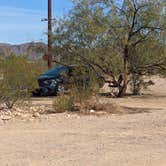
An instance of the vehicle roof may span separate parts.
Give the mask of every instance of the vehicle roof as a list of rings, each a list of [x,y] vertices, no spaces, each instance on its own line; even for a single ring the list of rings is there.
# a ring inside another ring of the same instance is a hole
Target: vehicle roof
[[[69,71],[70,70],[70,66],[57,66],[59,67],[55,67],[43,73],[42,75],[52,75],[56,76],[57,75],[58,76],[61,72],[65,71]]]

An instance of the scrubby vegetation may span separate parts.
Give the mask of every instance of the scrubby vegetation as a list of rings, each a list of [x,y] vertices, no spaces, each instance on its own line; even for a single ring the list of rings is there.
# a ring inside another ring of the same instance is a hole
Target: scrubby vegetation
[[[67,111],[72,111],[74,107],[74,103],[73,98],[72,98],[69,96],[65,95],[61,95],[61,96],[56,97],[53,102],[53,106],[55,109],[56,113],[61,113]]]
[[[28,99],[31,95],[31,93],[37,86],[36,78],[42,70],[41,66],[39,66],[34,62],[29,62],[26,57],[22,56],[16,57],[18,56],[12,55],[1,61],[0,68],[1,75],[0,84],[0,100],[1,102],[6,104],[6,106],[10,109],[13,107],[16,102],[23,102],[28,100]]]
[[[56,96],[54,100],[53,105],[56,111],[56,112],[60,112],[71,111],[69,112],[81,111],[88,107],[89,103],[89,99],[90,101],[97,93],[99,89],[99,85],[100,83],[96,80],[93,79],[93,76],[90,77],[89,75],[85,72],[80,73],[80,70],[78,76],[78,71],[76,71],[73,76],[71,82],[72,80],[72,85],[70,85],[69,90],[66,95],[65,93],[59,96]],[[85,73],[86,73],[86,75],[84,75]],[[87,79],[88,77],[88,81]]]

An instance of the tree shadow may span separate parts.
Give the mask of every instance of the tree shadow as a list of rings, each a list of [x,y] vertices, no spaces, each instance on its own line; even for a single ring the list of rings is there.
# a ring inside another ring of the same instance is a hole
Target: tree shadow
[[[150,94],[146,93],[144,93],[140,95],[127,94],[124,96],[128,97],[139,98],[147,99],[160,98],[166,98],[166,95],[164,94],[152,94],[148,93]]]
[[[152,110],[157,110],[153,108],[145,108],[131,107],[127,107],[123,106],[122,108],[125,110],[125,114],[134,114],[147,113],[152,113]]]
[[[110,92],[106,92],[104,93],[98,93],[99,96],[109,98],[118,98]]]

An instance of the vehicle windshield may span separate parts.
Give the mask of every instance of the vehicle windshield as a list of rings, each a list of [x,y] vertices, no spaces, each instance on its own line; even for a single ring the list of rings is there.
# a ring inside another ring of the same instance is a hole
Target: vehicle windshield
[[[61,72],[68,72],[69,71],[69,67],[65,66],[60,66],[62,67],[56,67],[47,71],[41,75],[47,75],[56,76],[60,75]]]

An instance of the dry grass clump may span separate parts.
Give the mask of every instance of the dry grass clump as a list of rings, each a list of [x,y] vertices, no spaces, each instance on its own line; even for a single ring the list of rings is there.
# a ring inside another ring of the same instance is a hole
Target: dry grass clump
[[[73,85],[75,86],[71,87],[69,94],[63,94],[59,96],[56,96],[53,102],[53,108],[54,108],[56,113],[60,113],[68,111],[71,112],[77,112],[82,110],[86,104],[89,99],[90,99],[93,94],[93,91],[90,89],[82,88],[84,87]]]
[[[70,98],[70,96],[64,95],[56,97],[53,103],[53,106],[55,110],[55,113],[62,113],[68,111],[68,112],[77,113],[83,115],[96,115],[98,116],[103,115],[120,114],[124,114],[125,112],[121,107],[114,104],[110,103],[103,104],[94,102],[86,101],[85,103],[81,103],[81,104],[77,102],[74,102],[73,98]]]
[[[64,95],[60,95],[62,96],[58,96],[54,99],[53,104],[53,106],[55,110],[55,113],[62,113],[66,111],[72,111],[74,107],[74,103],[73,98],[69,97],[71,96]]]
[[[115,114],[122,114],[123,112],[122,108],[114,104],[110,103],[104,104],[105,103],[100,103],[97,96],[97,89],[93,88],[95,87],[82,88],[84,87],[74,85],[70,90],[70,93],[66,95],[64,94],[60,96],[55,97],[55,99],[53,102],[53,106],[55,110],[56,113],[60,113],[68,111],[69,112],[76,112],[80,114],[87,115],[91,114],[96,115]]]

